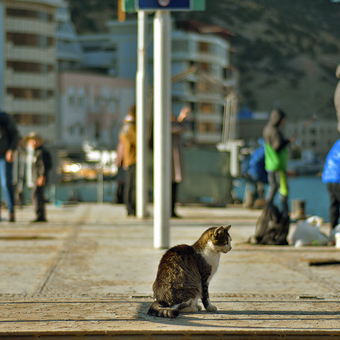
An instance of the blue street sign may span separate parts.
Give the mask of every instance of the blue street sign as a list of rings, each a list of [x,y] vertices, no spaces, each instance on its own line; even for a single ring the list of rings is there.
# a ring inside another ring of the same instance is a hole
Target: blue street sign
[[[161,10],[178,11],[191,10],[192,8],[192,0],[136,0],[136,9],[139,10]]]

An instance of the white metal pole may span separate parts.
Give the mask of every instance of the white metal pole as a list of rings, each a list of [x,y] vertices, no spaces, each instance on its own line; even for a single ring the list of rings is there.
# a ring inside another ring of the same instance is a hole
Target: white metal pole
[[[171,61],[171,33],[170,12],[166,11],[157,11],[154,20],[154,247],[158,249],[163,248],[168,248],[170,235],[169,226],[170,214],[171,180],[170,176],[171,166],[170,154],[171,144],[171,125],[170,121],[171,105],[171,77],[170,73]]]
[[[137,140],[137,151],[136,174],[136,211],[138,219],[146,217],[147,211],[147,201],[148,179],[147,174],[148,165],[147,148],[147,140],[146,138],[147,134],[146,111],[147,94],[146,87],[146,71],[147,61],[146,54],[147,14],[143,11],[138,11],[138,46],[136,84],[136,118]]]

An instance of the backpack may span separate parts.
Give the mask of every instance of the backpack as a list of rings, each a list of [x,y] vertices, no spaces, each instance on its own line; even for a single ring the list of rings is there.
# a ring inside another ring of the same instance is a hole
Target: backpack
[[[251,238],[250,243],[269,245],[288,245],[287,237],[289,230],[289,217],[281,214],[279,210],[275,205],[271,204],[266,204],[264,209],[257,222],[256,230],[255,235]]]

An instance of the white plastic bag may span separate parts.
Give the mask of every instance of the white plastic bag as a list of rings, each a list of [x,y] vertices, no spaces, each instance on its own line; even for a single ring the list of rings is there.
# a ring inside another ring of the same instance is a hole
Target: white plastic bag
[[[298,223],[294,232],[291,239],[291,243],[297,247],[305,245],[326,245],[329,243],[330,239],[320,231],[320,227],[323,221],[320,217],[316,216],[312,216],[306,220]]]

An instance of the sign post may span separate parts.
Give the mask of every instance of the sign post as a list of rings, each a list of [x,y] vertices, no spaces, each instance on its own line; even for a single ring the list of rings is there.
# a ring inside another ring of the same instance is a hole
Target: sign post
[[[137,151],[136,174],[136,213],[138,218],[145,218],[147,214],[147,205],[148,177],[147,170],[148,163],[147,136],[145,131],[147,131],[146,112],[147,91],[146,86],[146,73],[147,65],[146,46],[147,14],[143,11],[138,11],[138,28],[137,63],[136,86],[136,107]]]
[[[171,185],[171,115],[172,111],[171,104],[171,28],[170,11],[180,11],[201,10],[205,10],[205,0],[124,0],[123,9],[126,12],[133,12],[137,11],[139,14],[143,11],[151,12],[156,11],[154,22],[154,82],[153,86],[154,90],[154,146],[154,247],[158,249],[169,247],[170,235],[169,221],[170,219]],[[140,49],[145,38],[145,26],[139,22],[138,28],[143,30],[144,34],[138,32],[138,48],[137,97],[136,103],[137,109],[137,141],[144,137],[138,135],[146,132],[138,124],[144,125],[144,121],[145,113],[141,112],[145,110],[145,104],[142,98],[146,96],[144,88],[145,84],[145,69],[145,61],[141,59]],[[144,177],[143,172],[144,162],[146,162],[145,152],[143,147],[137,146],[137,187],[143,188],[141,182]],[[138,201],[143,199],[143,190],[137,188],[137,208],[138,218],[144,214],[144,209]],[[138,152],[138,147],[140,147],[140,152]],[[138,169],[140,165],[140,172]]]
[[[192,0],[139,0],[137,1],[136,2],[136,8],[137,10],[158,11],[162,10],[173,11],[180,11],[191,10],[192,4]]]
[[[154,117],[154,248],[169,248],[170,232],[169,228],[171,193],[171,115],[171,49],[170,32],[171,28],[170,15],[169,11],[157,11],[154,20]]]

